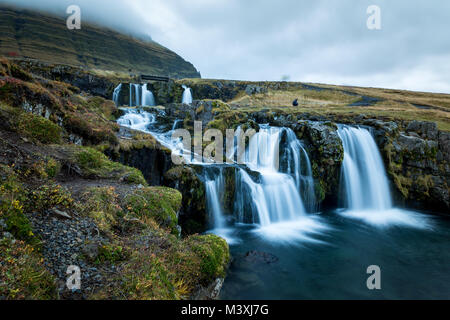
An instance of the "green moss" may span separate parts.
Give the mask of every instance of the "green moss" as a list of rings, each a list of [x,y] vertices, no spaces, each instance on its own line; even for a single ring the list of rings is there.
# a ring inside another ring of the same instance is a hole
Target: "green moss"
[[[177,213],[181,206],[182,197],[180,192],[174,189],[163,187],[148,187],[137,190],[125,198],[125,206],[130,214],[139,218],[144,221],[149,218],[153,219],[162,226],[168,228],[172,234],[178,235],[178,231],[177,226],[178,222]]]
[[[60,143],[61,139],[61,133],[62,131],[60,127],[49,120],[43,117],[34,115],[34,114],[23,112],[19,114],[17,121],[17,127],[18,131],[28,138],[34,141],[38,141],[45,144]]]
[[[171,280],[171,275],[164,262],[155,256],[147,257],[135,252],[130,262],[124,265],[124,279],[123,293],[127,295],[127,299],[136,300],[172,300],[177,298],[174,284]]]
[[[80,167],[85,175],[100,178],[119,179],[132,184],[138,184],[147,185],[147,184],[142,174],[138,169],[126,166],[110,160],[102,153],[90,147],[81,147],[75,146],[73,159]]]
[[[114,264],[118,262],[125,261],[130,257],[130,253],[128,249],[123,247],[119,245],[111,244],[105,244],[99,247],[99,253],[95,262],[99,264],[107,262]]]
[[[45,268],[41,256],[35,251],[33,247],[22,241],[10,241],[5,239],[0,241],[0,296],[6,299],[21,300],[41,300],[56,299],[57,295],[56,282],[53,276]]]
[[[205,235],[201,236],[191,236],[188,240],[194,253],[198,255],[201,261],[200,266],[205,282],[211,281],[216,278],[225,276],[225,272],[230,258],[228,245],[224,239],[214,235]]]
[[[109,233],[117,223],[118,217],[122,213],[122,209],[120,206],[117,194],[114,187],[91,187],[86,190],[81,197],[82,201],[79,205],[82,213],[92,218],[96,223],[100,230],[106,233]]]
[[[46,173],[49,178],[55,178],[59,173],[61,169],[61,164],[56,160],[52,158],[48,159],[45,165],[44,169]]]
[[[1,181],[0,188],[0,219],[3,219],[7,226],[7,231],[11,233],[16,239],[24,240],[31,244],[35,245],[40,241],[33,235],[31,224],[27,217],[25,216],[24,211],[25,191],[21,183],[20,183],[17,175],[12,168],[0,164]]]

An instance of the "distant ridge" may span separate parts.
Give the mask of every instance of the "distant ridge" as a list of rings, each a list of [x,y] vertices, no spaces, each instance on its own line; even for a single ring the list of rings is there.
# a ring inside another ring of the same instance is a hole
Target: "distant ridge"
[[[199,78],[200,74],[193,65],[175,53],[153,41],[143,41],[115,31],[83,22],[81,30],[67,30],[65,19],[48,14],[32,11],[0,6],[0,54],[9,57],[20,57],[37,59],[43,61],[58,64],[65,64],[93,69],[108,70],[136,74],[149,74],[174,78]]]

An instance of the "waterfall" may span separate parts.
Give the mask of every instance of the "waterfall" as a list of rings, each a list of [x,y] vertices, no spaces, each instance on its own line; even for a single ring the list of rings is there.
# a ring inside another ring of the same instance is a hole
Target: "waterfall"
[[[372,136],[368,130],[364,128],[358,128],[346,126],[340,126],[338,133],[343,143],[344,151],[344,157],[342,171],[342,183],[346,193],[346,207],[352,210],[386,210],[392,208],[392,203],[388,181],[382,159],[377,146]]]
[[[154,106],[156,105],[153,93],[152,92],[152,91],[147,89],[147,84],[143,84],[141,89],[142,91],[142,95],[141,104],[144,106]]]
[[[122,83],[121,83],[114,89],[113,96],[113,100],[116,106],[120,106],[119,105],[120,92],[122,88]]]
[[[176,120],[175,120],[173,125],[172,127],[172,131],[173,131],[179,128],[179,123],[181,123],[184,121],[179,119],[178,119]]]
[[[290,174],[294,177],[297,189],[299,190],[306,208],[308,212],[315,212],[316,210],[315,182],[313,177],[310,159],[307,152],[300,141],[297,138],[294,132],[291,129],[283,128],[286,135],[286,146],[284,149],[284,156],[286,164],[286,172]]]
[[[266,226],[274,223],[294,220],[305,215],[306,211],[295,180],[293,176],[279,171],[279,146],[282,133],[291,129],[269,127],[262,129],[251,138],[246,157],[246,164],[249,169],[259,174],[260,181],[256,181],[243,169],[239,170],[238,178],[239,190],[235,191],[241,198],[236,201],[237,208],[238,216],[242,218],[246,214],[243,214],[246,205],[244,199],[239,195],[245,194],[245,198],[249,200],[253,218],[253,223],[258,223],[263,226]],[[298,174],[299,166],[293,171]],[[299,151],[295,150],[296,155]]]
[[[132,129],[147,132],[149,132],[149,126],[154,123],[156,120],[154,115],[150,113],[146,112],[141,112],[140,110],[132,109],[126,109],[124,115],[117,120],[118,124],[122,126],[128,127]]]
[[[210,226],[214,229],[223,229],[225,226],[224,216],[221,203],[221,200],[225,186],[223,172],[223,168],[219,168],[219,172],[209,175],[206,172],[205,188],[206,192],[207,208],[209,214],[210,220]]]
[[[129,106],[154,106],[156,105],[154,96],[151,90],[148,90],[147,85],[148,84],[142,84],[144,85],[130,83],[129,86],[130,86],[129,95]]]
[[[185,104],[192,104],[193,101],[191,89],[188,87],[184,85],[182,85],[182,86],[184,90],[182,97],[182,103]]]
[[[339,210],[341,214],[347,217],[359,219],[376,226],[381,227],[386,227],[392,225],[400,225],[424,229],[430,229],[434,226],[428,218],[415,212],[405,210],[393,207],[387,176],[379,150],[369,130],[361,127],[353,127],[340,125],[338,130],[338,134],[343,143],[344,151],[344,158],[342,167],[341,182],[341,189],[345,193],[344,199],[346,210]]]
[[[142,87],[138,84],[130,84],[130,86],[132,89],[132,90],[130,89],[130,106],[141,106],[141,93]],[[132,93],[133,91],[134,93],[134,94]],[[133,99],[134,96],[134,101]]]

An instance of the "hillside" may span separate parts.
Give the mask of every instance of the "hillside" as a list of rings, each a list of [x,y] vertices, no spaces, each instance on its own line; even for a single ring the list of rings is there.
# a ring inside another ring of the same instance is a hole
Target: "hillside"
[[[109,70],[128,73],[141,74],[150,74],[168,76],[173,78],[200,77],[199,73],[192,64],[186,61],[178,55],[155,42],[144,42],[111,30],[88,24],[83,21],[81,30],[68,30],[64,19],[40,13],[24,10],[14,9],[7,7],[0,7],[0,55],[15,57],[33,58],[42,61],[54,63],[60,63],[92,69]]]

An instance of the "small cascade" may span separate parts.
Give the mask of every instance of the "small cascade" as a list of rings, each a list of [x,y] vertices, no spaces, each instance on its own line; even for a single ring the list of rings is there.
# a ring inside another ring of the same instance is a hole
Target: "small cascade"
[[[317,209],[315,191],[315,182],[312,173],[311,163],[307,152],[300,141],[297,138],[294,132],[290,129],[285,128],[284,132],[286,136],[286,145],[284,148],[284,155],[286,171],[289,174],[294,177],[296,186],[301,195],[306,208],[307,212],[315,212]]]
[[[338,133],[343,143],[344,151],[344,156],[342,174],[342,185],[345,189],[346,194],[345,199],[346,208],[353,210],[387,210],[392,208],[392,202],[389,189],[389,185],[382,159],[377,146],[372,136],[368,130],[364,128],[358,128],[347,126],[340,126]]]
[[[121,83],[114,89],[113,96],[113,100],[116,106],[119,106],[119,102],[120,94],[122,87],[122,83]]]
[[[143,84],[141,89],[142,93],[141,104],[144,106],[154,106],[156,105],[154,96],[152,92],[152,91],[147,89],[147,84]]]
[[[182,103],[184,104],[188,104],[188,105],[192,104],[193,101],[192,92],[190,88],[184,85],[182,85],[182,86],[184,90],[182,97]]]
[[[173,126],[172,125],[172,130],[170,131],[173,131],[177,129],[179,129],[179,124],[183,122],[184,121],[180,119],[176,119],[178,120],[175,120]]]
[[[223,229],[225,226],[225,221],[221,201],[225,186],[223,172],[223,168],[218,168],[218,173],[208,173],[208,169],[207,172],[205,182],[207,208],[211,223],[210,227],[214,229]]]
[[[295,179],[289,174],[280,172],[279,167],[280,158],[279,154],[279,145],[284,128],[267,127],[262,129],[251,138],[246,157],[246,165],[254,172],[259,174],[259,181],[257,181],[241,168],[238,175],[239,180],[237,194],[245,194],[245,196],[239,196],[236,202],[237,208],[238,216],[242,218],[246,216],[245,212],[249,206],[252,212],[253,222],[265,226],[278,222],[291,221],[303,216],[306,212],[302,199],[296,185]],[[247,200],[251,201],[250,205]]]
[[[154,123],[155,123],[156,119],[153,114],[135,109],[123,109],[125,113],[123,116],[118,119],[117,123],[122,126],[131,128],[132,129],[147,132],[149,132],[149,126]]]
[[[154,106],[156,105],[154,96],[151,90],[148,90],[147,85],[148,84],[142,84],[144,85],[130,83],[129,86],[130,86],[129,93],[129,106]]]

